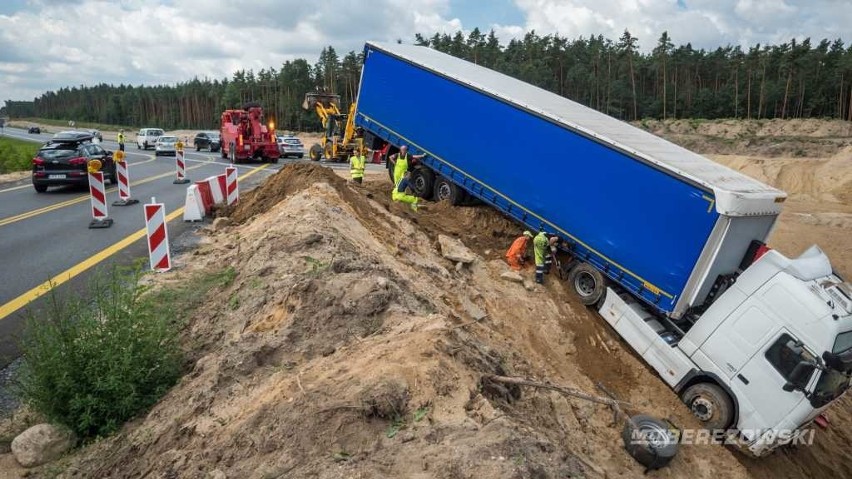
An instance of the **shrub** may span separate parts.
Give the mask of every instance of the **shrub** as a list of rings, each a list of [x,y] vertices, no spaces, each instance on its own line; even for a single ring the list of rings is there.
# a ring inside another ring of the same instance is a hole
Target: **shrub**
[[[39,148],[39,144],[31,142],[9,138],[2,137],[0,140],[0,173],[5,173],[29,169],[32,165],[32,160]]]
[[[50,420],[66,425],[83,438],[108,435],[138,413],[150,407],[176,382],[180,372],[181,357],[176,324],[163,308],[156,308],[143,295],[145,288],[139,284],[141,273],[139,269],[131,271],[114,268],[105,274],[97,275],[90,283],[90,300],[62,298],[53,292],[47,299],[45,311],[28,318],[21,346],[24,359],[18,385],[23,400]]]

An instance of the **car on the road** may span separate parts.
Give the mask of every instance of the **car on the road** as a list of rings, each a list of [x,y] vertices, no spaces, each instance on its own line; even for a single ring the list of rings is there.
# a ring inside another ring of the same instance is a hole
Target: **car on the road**
[[[175,136],[160,136],[155,143],[155,156],[176,156],[176,143],[178,142],[178,138]]]
[[[212,152],[220,151],[221,145],[220,133],[217,131],[206,131],[204,132],[200,132],[194,137],[193,142],[196,151],[200,151],[202,149],[208,149]]]
[[[30,126],[28,129],[28,134],[40,134],[41,132],[40,127],[36,126]]]
[[[63,132],[44,144],[38,151],[33,159],[32,181],[35,190],[39,193],[45,193],[50,186],[73,185],[88,185],[88,163],[93,160],[99,160],[106,179],[116,184],[116,170],[111,151],[107,151],[98,144],[92,142],[93,136],[81,132]]]
[[[143,128],[138,131],[136,141],[137,149],[149,149],[149,147],[154,147],[156,142],[159,137],[164,135],[164,131],[159,128]]]
[[[292,136],[278,136],[277,141],[281,157],[296,156],[294,157],[303,158],[305,153],[305,149],[303,144],[299,138]]]

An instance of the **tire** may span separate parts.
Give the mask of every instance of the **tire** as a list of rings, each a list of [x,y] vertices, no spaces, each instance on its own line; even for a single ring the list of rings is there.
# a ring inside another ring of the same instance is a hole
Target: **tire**
[[[224,148],[219,147],[221,148],[219,149],[221,158],[223,159],[227,158],[227,154]]]
[[[595,305],[602,300],[606,293],[606,281],[603,275],[595,268],[587,263],[581,263],[570,270],[568,280],[573,290],[583,304],[589,306]]]
[[[137,150],[141,150],[141,148],[138,142],[136,143],[137,149]]]
[[[201,147],[197,142],[195,146],[197,152],[201,151]]]
[[[679,450],[678,438],[672,431],[668,424],[655,418],[644,415],[631,416],[631,421],[626,424],[622,432],[622,437],[626,451],[649,471],[659,469],[669,464]]]
[[[464,191],[456,185],[444,177],[439,177],[434,184],[434,201],[448,201],[451,205],[456,206],[461,204],[464,198]]]
[[[276,158],[272,158],[271,161],[272,164],[277,164],[279,162],[279,158],[277,156]]]
[[[304,154],[299,154],[296,156],[300,159],[302,159],[304,156]]]
[[[34,188],[37,193],[44,193],[47,191],[48,187],[47,185],[37,185],[33,184]]]
[[[235,164],[238,162],[236,161],[235,144],[230,142],[229,146],[229,150],[228,157],[230,161],[231,164]]]
[[[323,154],[323,150],[322,146],[318,144],[315,144],[310,147],[309,154],[311,161],[318,161],[322,158]]]
[[[147,142],[144,142],[143,146],[146,151],[149,149],[149,146]]]
[[[429,169],[424,167],[413,169],[411,180],[412,189],[415,195],[424,199],[431,199],[434,193],[435,174]]]
[[[729,395],[718,385],[710,383],[698,383],[687,388],[681,395],[682,400],[707,430],[714,431],[722,431],[727,429],[733,421],[734,415],[733,403]]]

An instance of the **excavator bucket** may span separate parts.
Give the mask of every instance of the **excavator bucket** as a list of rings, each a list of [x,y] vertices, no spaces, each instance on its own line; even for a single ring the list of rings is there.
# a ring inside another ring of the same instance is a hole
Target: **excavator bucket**
[[[323,92],[311,92],[306,94],[302,107],[306,110],[314,110],[317,104],[321,104],[325,108],[330,108],[333,104],[339,108],[340,102],[340,95]]]

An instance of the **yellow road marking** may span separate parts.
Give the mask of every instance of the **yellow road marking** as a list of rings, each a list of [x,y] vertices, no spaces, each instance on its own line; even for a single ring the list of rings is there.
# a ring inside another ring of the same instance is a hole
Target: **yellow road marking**
[[[90,195],[83,195],[72,199],[50,205],[24,213],[6,218],[0,220],[0,227],[36,216],[68,206],[89,200]],[[144,184],[155,180],[174,175],[174,172],[167,172],[162,174],[146,178],[138,181],[132,182],[131,186]],[[109,193],[117,191],[117,187],[112,186],[105,192]],[[199,168],[204,164],[186,168],[186,171]]]
[[[0,321],[24,306],[70,280],[146,236],[146,229],[142,228],[108,247],[24,293],[0,306]],[[182,215],[185,207],[181,207],[166,216],[167,223]],[[256,168],[239,177],[240,181],[269,166],[270,165],[266,164]]]

